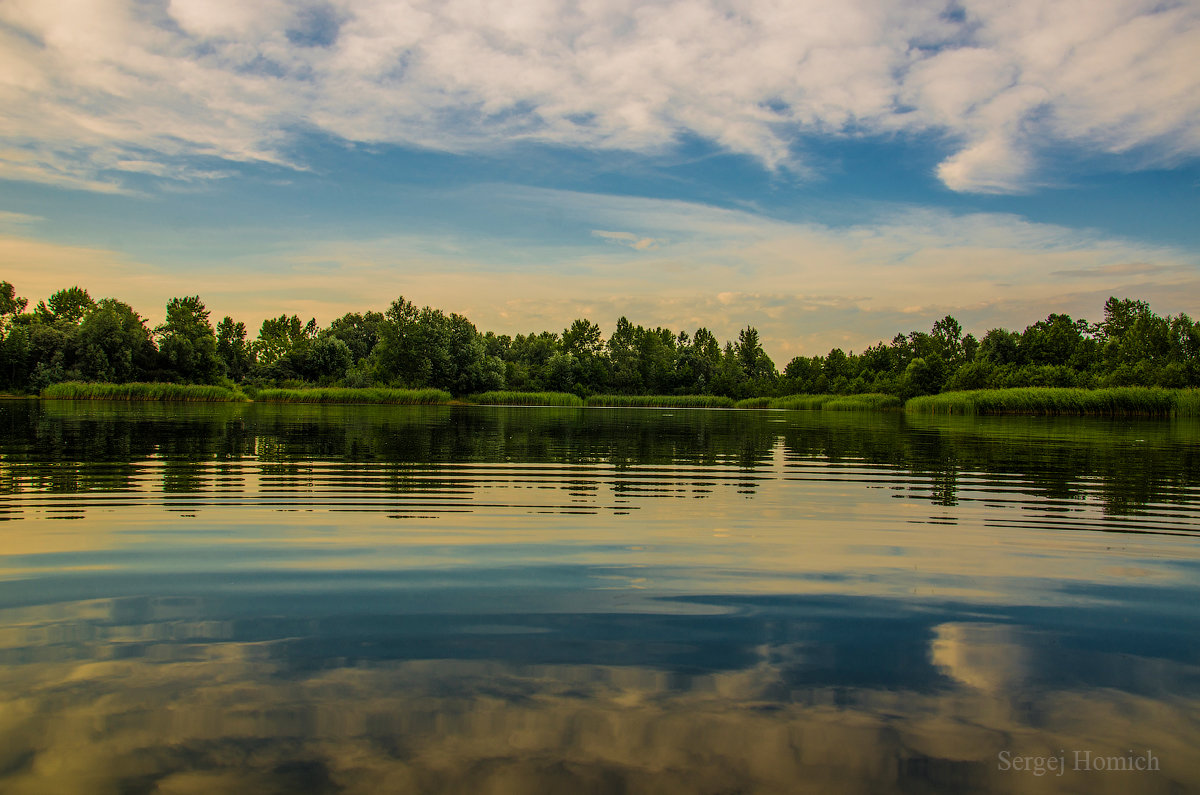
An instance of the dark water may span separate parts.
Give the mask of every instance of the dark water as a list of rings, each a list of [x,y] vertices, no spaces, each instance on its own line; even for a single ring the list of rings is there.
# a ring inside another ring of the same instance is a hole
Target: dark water
[[[905,417],[900,415],[732,411],[146,405],[6,401],[0,405],[0,679],[0,791],[13,793],[412,792],[513,793],[956,792],[1176,792],[1200,790],[1200,427],[1183,422]]]

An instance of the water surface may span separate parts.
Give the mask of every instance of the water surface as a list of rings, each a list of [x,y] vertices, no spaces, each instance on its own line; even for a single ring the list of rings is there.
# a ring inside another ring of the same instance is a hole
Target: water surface
[[[1183,421],[946,417],[770,411],[138,404],[4,401],[0,409],[0,663],[0,790],[7,792],[432,792],[1173,791],[1200,789],[1200,458],[1200,426]],[[1152,760],[1155,771],[1096,771],[1095,759]],[[1021,769],[1057,758],[1066,761],[1065,773]]]

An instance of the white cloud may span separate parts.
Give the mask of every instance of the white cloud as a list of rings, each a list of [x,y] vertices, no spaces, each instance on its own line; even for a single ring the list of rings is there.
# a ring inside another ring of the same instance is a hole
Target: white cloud
[[[955,147],[937,173],[954,190],[1012,191],[1036,182],[1037,151],[1048,141],[1100,152],[1140,151],[1151,162],[1200,154],[1200,7],[1154,0],[967,0],[956,18],[942,2],[775,0],[684,0],[650,5],[629,0],[482,2],[475,0],[305,0],[247,3],[228,0],[171,0],[165,6],[122,0],[6,0],[0,11],[0,178],[31,179],[95,190],[115,190],[132,163],[139,172],[179,176],[178,159],[197,155],[292,164],[287,145],[292,130],[315,128],[352,141],[401,143],[467,152],[520,140],[655,152],[687,132],[774,166],[799,167],[804,136],[895,132],[939,134]]]

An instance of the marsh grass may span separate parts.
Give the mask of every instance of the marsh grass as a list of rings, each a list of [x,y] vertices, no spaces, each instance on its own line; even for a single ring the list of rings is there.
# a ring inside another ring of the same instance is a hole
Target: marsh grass
[[[795,410],[817,410],[822,408],[824,404],[836,399],[840,396],[828,394],[815,394],[811,395],[799,394],[772,399],[768,408]]]
[[[42,398],[52,400],[110,400],[155,401],[226,402],[240,402],[248,399],[239,391],[219,386],[203,385],[189,385],[169,383],[144,383],[138,382],[122,384],[71,382],[64,382],[47,386],[41,393]]]
[[[838,396],[823,403],[819,408],[824,411],[871,411],[901,409],[904,404],[898,396],[879,393],[865,393],[852,395]]]
[[[1180,389],[1175,394],[1175,415],[1181,417],[1200,417],[1200,389]]]
[[[639,407],[662,408],[731,408],[736,405],[731,398],[718,396],[692,395],[675,396],[671,395],[594,395],[585,400],[588,407]]]
[[[955,392],[912,398],[904,405],[907,412],[955,414],[1101,415],[1106,416],[1168,416],[1175,413],[1180,395],[1195,390],[1170,390],[1158,388],[1126,387],[1099,389],[1054,388],[1042,387]],[[1195,411],[1197,400],[1194,395],[1188,395],[1182,402],[1184,410]]]
[[[450,393],[437,389],[344,388],[313,388],[311,389],[261,389],[255,396],[255,402],[286,403],[368,404],[416,405],[448,404],[452,399]]]
[[[487,405],[555,406],[579,407],[584,405],[584,401],[578,396],[570,393],[551,392],[489,391],[469,398],[472,403]]]

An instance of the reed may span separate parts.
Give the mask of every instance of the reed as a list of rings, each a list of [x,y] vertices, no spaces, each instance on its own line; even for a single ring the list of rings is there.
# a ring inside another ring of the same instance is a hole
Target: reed
[[[1175,415],[1181,417],[1200,417],[1200,389],[1181,389],[1176,392],[1175,397]]]
[[[903,402],[897,396],[879,393],[863,393],[836,397],[821,404],[820,409],[824,411],[873,411],[899,409],[903,407]]]
[[[63,382],[48,386],[41,393],[42,399],[55,400],[108,400],[218,402],[240,402],[248,399],[241,392],[220,386],[165,383],[146,383],[138,382],[121,384],[74,382]]]
[[[1033,387],[1023,388],[951,392],[909,399],[904,408],[909,412],[955,414],[1012,414],[1134,416],[1168,416],[1175,413],[1178,397],[1182,390],[1136,387],[1094,389]],[[1189,397],[1184,402],[1190,406],[1194,398]]]
[[[798,394],[772,399],[769,408],[793,410],[820,410],[824,404],[836,399],[838,395],[824,394],[807,395],[803,394]]]
[[[528,392],[506,391],[499,390],[486,392],[471,397],[470,401],[477,404],[490,405],[549,406],[561,406],[578,407],[584,404],[583,400],[578,396],[570,393],[556,392]]]
[[[736,405],[731,398],[718,396],[694,395],[594,395],[585,400],[588,407],[638,407],[661,408],[731,408]]]
[[[256,402],[283,403],[371,404],[412,405],[448,404],[452,399],[450,393],[437,389],[344,388],[314,388],[310,389],[261,389],[255,397]]]
[[[901,400],[895,396],[879,393],[865,393],[846,395],[822,394],[809,395],[801,394],[775,398],[758,397],[741,400],[736,404],[738,408],[760,409],[856,411],[898,409],[903,405]]]

